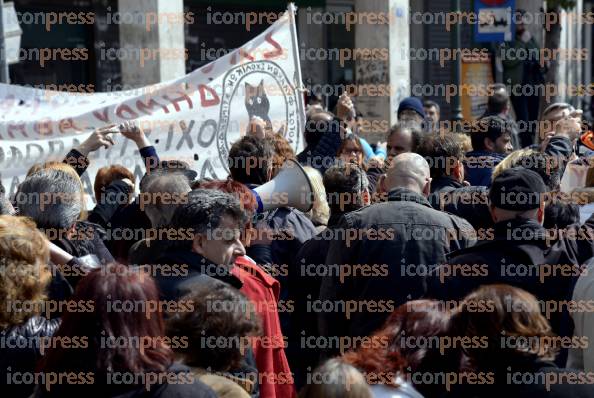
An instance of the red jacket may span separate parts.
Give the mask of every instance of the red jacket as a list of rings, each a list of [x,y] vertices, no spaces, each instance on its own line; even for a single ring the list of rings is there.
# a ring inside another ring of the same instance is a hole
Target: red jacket
[[[232,274],[236,276],[243,282],[243,286],[240,290],[253,304],[262,321],[262,337],[254,341],[253,350],[261,382],[260,389],[260,398],[292,398],[296,396],[293,378],[285,353],[285,339],[282,333],[277,307],[280,289],[280,285],[278,281],[263,270],[250,258],[246,256],[241,256],[236,261],[237,266],[232,269]]]

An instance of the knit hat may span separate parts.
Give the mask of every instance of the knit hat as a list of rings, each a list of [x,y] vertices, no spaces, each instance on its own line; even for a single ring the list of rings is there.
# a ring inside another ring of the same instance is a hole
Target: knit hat
[[[398,108],[397,114],[399,115],[405,110],[412,110],[418,113],[421,117],[425,118],[426,116],[422,103],[418,98],[414,97],[407,97],[401,101]]]

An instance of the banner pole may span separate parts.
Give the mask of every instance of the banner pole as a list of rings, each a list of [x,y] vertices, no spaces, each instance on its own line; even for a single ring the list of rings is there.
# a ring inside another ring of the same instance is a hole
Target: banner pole
[[[297,11],[297,9],[292,2],[288,4],[289,19],[290,17],[291,32],[293,47],[294,58],[296,62],[297,82],[295,82],[295,89],[298,94],[298,105],[300,113],[300,118],[301,123],[300,130],[303,131],[305,126],[305,110],[304,97],[305,87],[303,87],[303,81],[301,71],[301,67],[298,48],[299,48],[298,38],[297,37],[296,20],[295,16]]]

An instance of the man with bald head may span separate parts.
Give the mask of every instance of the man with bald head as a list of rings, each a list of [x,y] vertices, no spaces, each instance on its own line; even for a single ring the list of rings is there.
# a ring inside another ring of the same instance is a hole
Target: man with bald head
[[[366,336],[381,326],[389,315],[397,306],[420,297],[423,293],[423,280],[430,270],[443,263],[448,252],[467,247],[475,243],[475,231],[469,223],[461,218],[433,209],[427,199],[430,192],[431,181],[429,163],[421,156],[414,153],[405,153],[395,156],[386,176],[386,186],[389,192],[387,202],[377,203],[346,214],[340,220],[336,239],[331,242],[325,264],[329,270],[338,268],[340,273],[329,272],[322,282],[320,293],[321,303],[319,317],[321,334],[328,337],[339,336]]]

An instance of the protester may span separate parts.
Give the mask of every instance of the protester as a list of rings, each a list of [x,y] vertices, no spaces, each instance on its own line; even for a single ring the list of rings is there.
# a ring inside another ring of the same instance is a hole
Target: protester
[[[92,271],[82,279],[77,286],[73,299],[78,308],[64,312],[61,325],[54,335],[58,342],[50,347],[38,366],[37,372],[49,381],[51,374],[66,374],[75,375],[68,382],[42,383],[37,387],[35,397],[63,397],[67,396],[94,397],[131,397],[136,396],[165,398],[174,397],[207,397],[212,398],[216,396],[210,389],[200,382],[191,378],[188,368],[179,365],[174,362],[174,354],[170,346],[184,343],[180,340],[166,339],[157,287],[150,275],[115,264],[110,264],[105,269]],[[132,307],[123,303],[134,303]]]
[[[171,231],[170,222],[178,206],[187,200],[187,196],[191,189],[187,178],[182,173],[158,173],[151,178],[146,180],[142,185],[141,196],[145,214],[151,222],[152,228],[156,235],[152,237],[147,237],[134,243],[130,249],[128,255],[129,263],[138,265],[145,264],[149,264],[155,260],[167,246],[169,241],[169,235]]]
[[[411,122],[420,126],[425,122],[426,116],[421,100],[415,97],[405,97],[399,104],[397,112],[398,121],[401,123]]]
[[[244,356],[248,347],[252,345],[252,340],[258,336],[261,330],[259,320],[256,316],[253,306],[238,290],[220,281],[214,281],[210,284],[202,284],[179,301],[191,304],[192,311],[175,312],[167,321],[167,331],[170,338],[185,336],[188,344],[179,346],[173,350],[182,357],[184,364],[190,366],[199,379],[212,387],[209,383],[212,379],[212,375],[222,376],[242,387],[246,393],[253,394],[255,385],[259,381],[253,378],[254,374],[242,369]]]
[[[262,266],[272,261],[267,267],[287,270],[276,275],[281,287],[280,300],[288,300],[291,293],[289,289],[290,283],[289,279],[296,274],[291,268],[295,255],[303,243],[315,235],[316,231],[312,222],[300,211],[291,207],[282,206],[262,214],[263,222],[278,236],[271,242],[271,259],[259,258],[257,254],[250,250],[246,253]],[[230,176],[236,181],[246,185],[252,189],[270,181],[272,174],[272,165],[271,160],[274,152],[268,142],[247,135],[233,144],[229,152]],[[288,313],[280,313],[282,330],[290,330]]]
[[[503,81],[506,85],[511,86],[512,91],[511,101],[513,105],[518,122],[523,122],[527,125],[532,122],[538,120],[540,96],[536,89],[544,83],[544,76],[540,61],[540,48],[524,23],[526,16],[524,10],[518,9],[516,13],[516,27],[515,38],[512,42],[507,41],[502,44],[499,50],[502,56],[503,72]],[[526,135],[523,140],[523,144],[529,145],[531,137]],[[522,57],[521,54],[528,54]]]
[[[377,331],[369,337],[371,344],[363,345],[356,350],[348,352],[343,356],[343,360],[358,368],[366,377],[371,386],[374,397],[413,397],[418,398],[423,396],[406,380],[423,380],[423,375],[428,373],[432,370],[436,372],[445,372],[449,369],[443,366],[444,362],[440,357],[438,344],[433,344],[447,329],[449,315],[440,309],[438,302],[419,300],[413,300],[397,308],[390,316],[381,330]],[[431,394],[425,396],[438,396],[444,391],[439,391],[439,386],[422,383],[418,383],[418,388],[422,388]]]
[[[529,126],[525,124],[521,127],[525,130],[520,133],[519,129],[511,114],[511,106],[507,88],[503,83],[497,83],[493,85],[491,96],[489,94],[487,105],[487,109],[481,118],[492,116],[496,116],[504,120],[510,127],[513,150],[516,150],[528,146],[532,143],[534,131],[530,131]]]
[[[424,157],[430,166],[431,186],[431,193],[428,198],[432,207],[439,210],[446,210],[467,220],[476,228],[490,225],[490,215],[481,212],[477,212],[474,205],[453,207],[458,198],[464,198],[463,202],[478,202],[481,197],[486,197],[487,191],[485,187],[471,187],[465,180],[465,172],[462,160],[464,154],[458,137],[451,133],[441,135],[428,135],[423,137],[415,152]]]
[[[370,196],[368,189],[369,184],[365,172],[355,164],[343,162],[328,169],[324,175],[323,182],[330,207],[330,216],[327,229],[323,230],[302,245],[295,258],[295,268],[298,272],[298,277],[292,279],[291,291],[295,291],[293,317],[292,325],[297,325],[287,332],[292,336],[292,341],[298,341],[303,336],[314,336],[318,334],[318,322],[316,314],[309,310],[309,304],[318,297],[323,277],[326,272],[325,260],[331,241],[340,238],[338,227],[339,219],[345,214],[369,204]],[[304,385],[306,378],[305,374],[316,367],[319,360],[320,352],[316,346],[300,346],[299,353],[293,360],[293,367],[296,377],[297,387]]]
[[[304,170],[312,186],[313,192],[313,208],[305,214],[312,222],[316,229],[316,233],[323,231],[327,226],[330,215],[330,210],[327,202],[326,193],[323,183],[323,179],[320,173],[316,169],[306,166]]]
[[[231,274],[231,270],[237,258],[245,254],[245,249],[240,240],[242,231],[246,222],[246,215],[239,203],[233,196],[219,191],[197,189],[188,194],[186,203],[178,206],[173,215],[171,225],[179,235],[169,241],[168,248],[156,259],[155,264],[165,264],[182,268],[175,273],[159,268],[155,277],[162,297],[167,300],[177,300],[199,285],[213,283],[213,278],[225,282],[238,289],[242,287],[240,280]]]
[[[326,261],[327,266],[337,264],[342,268],[339,275],[324,276],[320,291],[320,300],[330,302],[341,300],[359,303],[375,302],[375,307],[362,306],[355,311],[335,308],[319,313],[320,331],[323,336],[365,336],[380,327],[394,309],[408,300],[419,298],[423,293],[422,277],[428,270],[444,261],[446,253],[472,245],[475,240],[475,231],[468,222],[458,217],[433,209],[426,198],[430,192],[430,169],[426,161],[419,154],[401,154],[394,158],[387,175],[386,184],[389,190],[388,202],[371,205],[358,211],[345,214],[337,227],[343,231],[350,231],[343,238],[331,241]],[[363,276],[357,269],[361,263],[373,268]],[[365,234],[360,237],[351,234],[362,230]]]
[[[278,281],[261,266],[248,256],[238,257],[231,271],[242,283],[241,292],[246,295],[254,305],[256,311],[262,322],[262,338],[255,340],[252,346],[258,370],[261,375],[260,398],[287,397],[293,396],[295,392],[291,378],[291,373],[285,352],[285,340],[281,328],[279,316],[279,302],[280,286]],[[264,257],[269,257],[270,247],[271,242],[266,229],[257,229],[252,223],[252,217],[258,207],[253,194],[246,186],[231,179],[223,181],[214,181],[202,183],[200,188],[207,189],[216,189],[233,195],[239,200],[243,210],[248,214],[248,220],[242,240],[244,247],[267,253]],[[283,383],[279,382],[274,375],[282,375],[285,379]]]
[[[559,368],[552,362],[559,347],[564,344],[554,335],[547,319],[540,311],[540,305],[536,298],[524,290],[506,285],[489,285],[480,288],[466,297],[452,316],[449,334],[452,339],[462,337],[471,343],[464,347],[458,345],[450,355],[458,358],[459,364],[458,374],[467,373],[475,375],[474,381],[462,380],[452,385],[447,397],[491,397],[495,396],[516,397],[593,397],[594,393],[590,381],[585,380],[586,374],[579,375],[577,370]],[[580,384],[571,380],[584,380]]]
[[[299,398],[373,398],[374,396],[366,382],[364,376],[354,367],[338,359],[331,359],[326,362],[315,370],[312,375],[312,380],[300,391]]]
[[[50,166],[30,175],[19,187],[15,200],[20,215],[29,217],[35,221],[39,229],[45,233],[49,240],[68,253],[76,257],[94,256],[90,262],[97,266],[104,265],[113,261],[113,257],[103,242],[102,236],[106,233],[99,225],[79,220],[84,210],[83,191],[82,184],[76,172],[70,166],[62,164]],[[77,272],[66,276],[69,283],[74,287],[81,275]],[[45,201],[40,199],[45,197]]]
[[[511,142],[511,138],[512,132],[508,124],[502,119],[496,116],[490,116],[479,120],[473,127],[471,134],[471,138],[473,150],[466,154],[465,161],[466,172],[465,173],[467,181],[474,186],[489,186],[491,182],[491,177],[492,171],[513,149]]]
[[[2,259],[2,270],[0,276],[0,383],[5,395],[12,397],[29,397],[33,391],[34,385],[20,382],[34,372],[36,361],[40,358],[45,346],[45,342],[59,326],[59,319],[48,320],[45,316],[47,290],[52,276],[48,266],[49,258],[48,242],[45,236],[35,228],[35,224],[26,218],[4,215],[0,217],[0,255]],[[28,307],[29,311],[18,310]]]
[[[541,177],[534,171],[518,167],[504,171],[495,178],[489,192],[490,212],[494,222],[493,236],[484,236],[478,244],[473,247],[449,254],[447,264],[439,267],[431,277],[427,279],[427,296],[446,300],[460,299],[481,285],[500,283],[508,284],[526,290],[545,302],[551,301],[570,300],[574,285],[580,272],[578,267],[594,255],[594,241],[586,231],[594,226],[594,217],[590,218],[583,227],[574,227],[571,233],[552,237],[548,235],[542,225],[544,221],[545,196],[547,189]],[[554,331],[561,336],[571,335],[572,327],[567,310],[563,308],[550,314],[550,321]],[[547,269],[558,264],[566,265],[566,272],[547,275]],[[464,266],[473,264],[465,275],[450,273],[451,269]],[[524,266],[535,270],[525,274],[520,271]],[[585,239],[576,240],[571,237],[580,235]]]
[[[282,135],[276,133],[265,137],[270,142],[274,152],[272,163],[272,178],[274,178],[282,168],[287,160],[296,160],[295,153],[289,143]]]
[[[352,134],[348,134],[344,139],[337,152],[336,157],[343,161],[350,162],[354,163],[361,168],[365,168],[364,161],[364,153],[362,145],[359,138]]]
[[[306,144],[306,148],[296,156],[300,164],[313,167],[323,174],[325,170],[333,165],[335,160],[335,156],[342,142],[343,137],[347,136],[347,130],[349,123],[354,127],[356,114],[352,100],[344,93],[339,99],[336,109],[336,116],[327,112],[317,112],[310,116],[306,122],[304,137]]]
[[[429,100],[425,100],[423,103],[423,108],[426,116],[426,120],[427,126],[426,130],[430,132],[440,132],[440,107],[438,103],[434,101]]]
[[[392,159],[397,155],[408,152],[415,152],[421,138],[421,131],[416,124],[408,124],[398,123],[389,130],[387,137],[387,163],[388,167]]]

